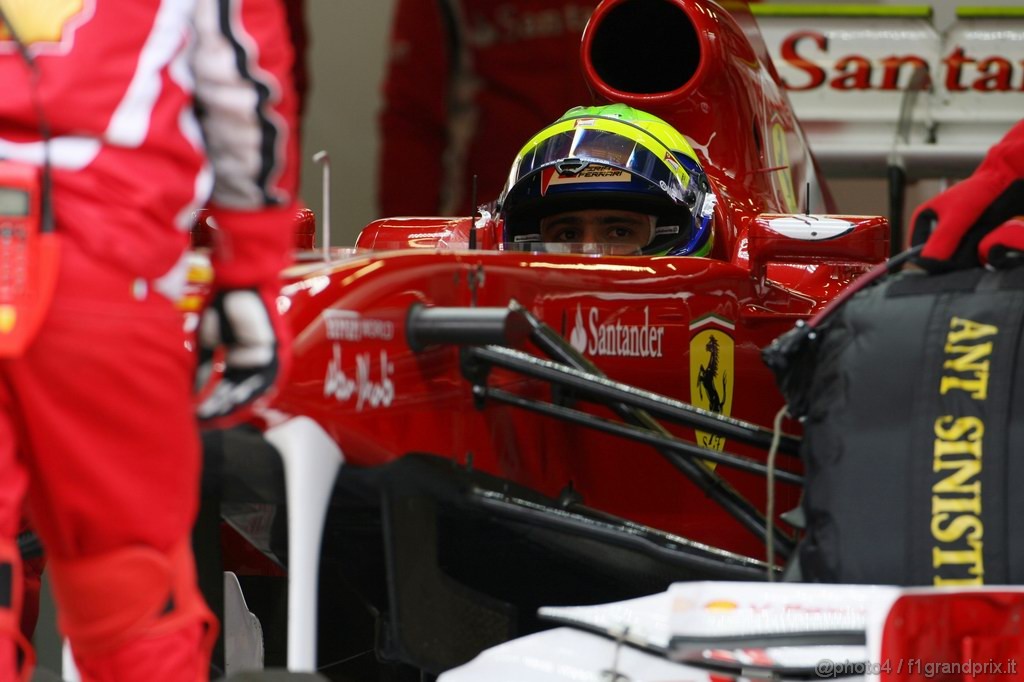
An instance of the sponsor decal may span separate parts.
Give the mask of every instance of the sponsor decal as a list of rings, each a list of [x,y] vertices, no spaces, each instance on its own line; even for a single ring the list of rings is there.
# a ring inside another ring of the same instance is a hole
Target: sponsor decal
[[[984,421],[980,416],[945,414],[935,420],[932,454],[934,475],[932,488],[930,529],[934,543],[932,548],[933,584],[937,586],[984,585],[982,498],[982,482]],[[999,331],[997,327],[953,316],[945,341],[943,371],[939,387],[940,395],[964,395],[968,400],[961,404],[968,406],[987,398],[990,364],[995,338]]]
[[[734,391],[734,340],[732,336],[736,326],[730,320],[710,314],[693,321],[690,326],[691,336],[690,347],[690,402],[700,408],[727,416],[731,414]],[[714,450],[723,451],[726,440],[723,436],[696,430],[696,438],[699,445]]]
[[[771,230],[789,238],[807,241],[821,241],[840,237],[852,231],[854,227],[852,222],[838,218],[808,214],[806,215],[796,215],[774,218],[770,220],[768,225]]]
[[[740,607],[736,602],[723,600],[715,600],[709,602],[704,605],[704,609],[710,611],[731,611],[736,610]]]
[[[580,36],[593,10],[593,3],[587,2],[571,3],[558,3],[558,7],[524,7],[518,2],[495,2],[477,4],[475,10],[465,17],[465,36],[469,44],[478,47],[485,47],[497,44],[519,45],[521,49],[530,49],[526,43],[569,35]]]
[[[332,348],[332,358],[329,362],[325,375],[323,393],[324,397],[333,399],[341,403],[351,403],[354,399],[356,411],[361,411],[366,408],[390,407],[396,395],[394,383],[391,378],[394,372],[394,365],[389,359],[387,351],[381,350],[378,355],[378,363],[375,370],[372,360],[373,354],[369,352],[357,354],[355,360],[355,375],[349,375],[342,367],[343,350],[340,343],[335,342]]]
[[[630,173],[619,169],[600,164],[584,163],[577,168],[562,167],[545,169],[542,173],[541,195],[545,196],[550,186],[559,185],[614,182],[619,183],[628,183],[632,180]]]
[[[623,324],[621,320],[601,322],[599,318],[600,312],[597,308],[590,308],[585,321],[581,305],[578,304],[574,324],[569,336],[570,344],[578,351],[592,356],[619,357],[663,357],[662,343],[665,330],[663,326],[651,325],[649,321],[649,307],[644,307],[643,320],[642,324]]]
[[[86,7],[86,0],[34,0],[17,3],[12,7],[9,2],[6,13],[15,27],[20,38],[25,44],[46,43],[59,43],[73,32],[72,20],[84,14]],[[11,37],[6,25],[0,22],[0,41],[10,41]],[[92,13],[91,2],[88,15]]]
[[[931,71],[930,61],[927,56],[909,54],[874,57],[856,53],[837,55],[832,53],[829,38],[824,32],[813,30],[802,30],[786,35],[779,47],[779,57],[782,63],[800,74],[795,76],[781,69],[783,85],[790,91],[807,91],[825,88],[841,91],[897,91],[903,88],[913,72],[919,68]],[[1024,64],[1002,55],[978,54],[970,52],[961,45],[953,45],[939,63],[939,74],[929,73],[929,80],[934,79],[950,92],[1007,92],[1024,90],[1021,80]]]
[[[682,166],[673,153],[667,151],[664,157],[664,161],[675,171],[678,172],[682,170]]]
[[[393,321],[362,317],[358,312],[343,310],[325,310],[322,314],[326,330],[326,335],[329,340],[337,341],[358,342],[366,340],[371,341],[391,341],[394,337],[395,330]]]

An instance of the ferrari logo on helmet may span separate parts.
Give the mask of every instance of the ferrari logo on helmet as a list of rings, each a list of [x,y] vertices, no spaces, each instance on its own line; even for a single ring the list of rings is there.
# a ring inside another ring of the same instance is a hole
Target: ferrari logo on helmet
[[[675,155],[670,152],[666,152],[664,156],[664,160],[673,170],[677,172],[682,170],[682,166],[676,158]]]
[[[8,19],[12,22],[19,37],[25,44],[44,43],[48,42],[57,43],[67,37],[65,33],[69,22],[85,10],[86,0],[0,0],[0,5]],[[10,32],[5,24],[0,23],[0,40],[5,41],[11,40]]]
[[[541,196],[545,196],[551,186],[575,184],[602,183],[629,183],[633,177],[629,172],[606,165],[573,159],[558,163],[554,166],[544,170],[541,177]]]
[[[732,336],[735,326],[732,322],[712,314],[695,320],[690,326],[691,332],[695,332],[690,342],[690,402],[699,407],[728,417],[731,413],[734,392],[734,341]],[[725,438],[715,434],[707,433],[697,430],[696,436],[699,445],[722,452],[725,445]]]

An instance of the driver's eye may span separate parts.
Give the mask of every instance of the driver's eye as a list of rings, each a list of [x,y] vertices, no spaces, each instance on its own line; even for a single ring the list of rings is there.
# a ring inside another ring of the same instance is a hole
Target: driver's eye
[[[567,228],[559,231],[558,232],[555,237],[555,241],[562,242],[566,242],[570,243],[579,241],[581,238],[580,232],[573,228]]]
[[[629,239],[633,236],[634,230],[630,227],[621,226],[617,227],[611,227],[608,231],[608,235],[613,239],[620,240]]]

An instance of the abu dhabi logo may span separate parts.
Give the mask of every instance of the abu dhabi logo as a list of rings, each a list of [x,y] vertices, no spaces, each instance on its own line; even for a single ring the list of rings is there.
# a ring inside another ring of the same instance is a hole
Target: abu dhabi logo
[[[649,307],[645,306],[643,324],[623,324],[618,318],[613,322],[599,322],[600,311],[596,308],[590,308],[585,323],[581,304],[578,304],[573,327],[569,335],[570,344],[578,351],[591,356],[624,357],[663,357],[662,343],[665,330],[663,326],[651,325],[649,319]]]

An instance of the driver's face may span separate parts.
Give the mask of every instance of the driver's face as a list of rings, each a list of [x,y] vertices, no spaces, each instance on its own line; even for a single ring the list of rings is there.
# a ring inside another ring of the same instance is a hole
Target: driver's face
[[[651,239],[653,227],[653,221],[650,215],[631,211],[600,209],[589,209],[560,213],[541,219],[540,224],[541,239],[545,242],[626,244],[639,249],[647,245]]]

